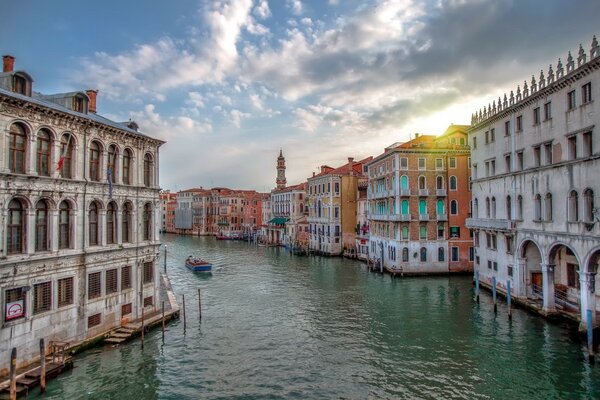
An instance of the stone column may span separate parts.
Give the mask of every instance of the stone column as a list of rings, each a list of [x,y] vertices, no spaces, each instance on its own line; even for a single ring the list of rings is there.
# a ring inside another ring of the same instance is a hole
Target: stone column
[[[98,240],[98,244],[104,247],[108,244],[107,243],[106,236],[107,238],[106,225],[107,227],[106,220],[107,213],[106,209],[100,209],[98,215],[98,233],[99,237]]]
[[[50,246],[49,250],[53,252],[58,252],[58,222],[58,209],[51,209],[49,211],[48,228],[48,232],[50,240]]]
[[[116,230],[116,243],[120,245],[122,245],[123,241],[123,234],[122,230],[123,224],[122,226],[123,216],[123,210],[121,209],[116,212],[116,225],[117,223]]]
[[[554,275],[554,269],[555,265],[551,264],[543,264],[542,262],[541,266],[542,270],[543,290],[543,307],[544,311],[549,312],[555,310],[555,298]]]
[[[26,233],[27,237],[26,248],[24,253],[29,254],[34,254],[35,250],[35,233],[36,223],[35,225],[36,209],[27,209],[26,212],[26,227],[27,231]]]
[[[513,265],[513,281],[515,297],[527,297],[527,289],[525,273],[526,269],[526,259],[516,257],[516,261]]]
[[[581,317],[580,330],[585,331],[590,321],[587,320],[587,311],[588,309],[592,310],[592,319],[591,323],[595,326],[596,319],[595,278],[596,273],[586,272],[579,272],[580,280],[580,307]]]
[[[60,135],[57,135],[57,139],[53,141],[51,159],[49,169],[50,167],[50,176],[54,178],[58,178],[61,171],[57,169],[58,163],[61,156],[61,140]]]
[[[26,157],[25,164],[25,170],[26,174],[33,175],[33,174],[37,175],[36,166],[36,160],[37,142],[36,144],[37,135],[32,131],[28,136],[26,153],[25,156]]]

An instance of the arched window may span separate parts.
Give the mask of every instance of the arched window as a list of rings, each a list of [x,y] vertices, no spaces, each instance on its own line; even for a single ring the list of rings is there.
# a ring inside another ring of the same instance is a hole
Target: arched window
[[[437,176],[436,179],[436,189],[443,189],[444,187],[444,181],[442,176]]]
[[[427,212],[426,200],[422,199],[420,200],[419,201],[419,213],[420,215],[424,215],[428,213]]]
[[[123,184],[128,185],[130,185],[132,181],[131,180],[131,171],[132,153],[130,149],[125,149],[123,153],[122,166],[122,176]]]
[[[404,247],[402,251],[402,261],[404,262],[408,262],[409,260],[409,249],[406,247]]]
[[[113,144],[108,147],[107,171],[107,178],[113,183],[115,183],[117,179],[117,175],[118,171],[117,166],[117,161],[118,151],[116,145]]]
[[[38,175],[43,176],[50,176],[51,152],[51,136],[49,132],[45,129],[41,129],[38,133],[37,138],[37,146],[36,169]]]
[[[534,199],[534,220],[538,221],[541,220],[541,198],[540,194],[536,194],[535,198]]]
[[[97,141],[93,141],[90,145],[89,170],[89,174],[90,180],[95,181],[100,181],[101,177],[101,149],[100,145]]]
[[[511,220],[512,218],[512,202],[511,197],[510,195],[506,197],[506,209],[507,219]]]
[[[496,218],[496,201],[495,197],[492,197],[491,202],[491,218]]]
[[[450,211],[451,215],[457,215],[458,213],[458,205],[457,200],[452,200],[450,203]]]
[[[401,202],[401,213],[402,215],[406,215],[409,214],[409,201],[405,199],[404,198]]]
[[[592,190],[588,188],[584,191],[583,196],[583,220],[586,222],[593,222],[594,216],[594,195]]]
[[[474,199],[473,206],[473,214],[474,218],[479,218],[478,201],[478,199]]]
[[[61,139],[61,154],[60,158],[58,162],[58,169],[60,169],[61,177],[64,178],[69,179],[73,178],[73,154],[74,148],[73,137],[69,134],[64,134]]]
[[[403,225],[401,230],[402,232],[402,239],[407,240],[409,239],[409,227],[405,225]]]
[[[129,243],[131,240],[131,229],[132,223],[131,225],[132,215],[132,204],[128,202],[124,204],[122,212],[122,242],[125,243]]]
[[[151,240],[152,224],[152,208],[150,203],[146,203],[144,207],[143,214],[143,235],[142,240]]]
[[[491,212],[490,201],[489,197],[486,197],[486,218],[490,218]]]
[[[579,219],[578,206],[578,193],[574,190],[569,193],[568,204],[568,220],[572,222],[578,221]]]
[[[423,190],[426,189],[426,180],[425,176],[422,176],[422,175],[418,177],[418,186],[419,190]]]
[[[445,252],[443,247],[439,247],[438,250],[438,261],[443,262],[445,258]]]
[[[20,124],[13,124],[10,128],[9,153],[9,168],[10,172],[15,173],[24,174],[26,170],[25,166],[26,162],[27,136],[24,126]]]
[[[26,248],[26,221],[25,208],[22,201],[18,199],[12,199],[8,206],[7,225],[7,255],[24,253]]]
[[[59,229],[58,233],[59,249],[71,248],[71,211],[69,203],[66,201],[62,201],[59,207]]]
[[[49,247],[48,244],[49,239],[48,230],[48,206],[46,200],[40,200],[36,205],[35,228],[35,251],[47,251]]]
[[[152,157],[151,155],[147,153],[144,157],[144,186],[148,187],[152,186],[153,168],[153,162]]]
[[[409,183],[408,176],[404,175],[402,176],[401,177],[401,189],[405,190],[409,188]]]
[[[421,247],[420,250],[420,261],[422,262],[426,262],[427,260],[427,249],[425,247]]]
[[[516,218],[519,220],[522,220],[522,209],[523,211],[522,202],[522,197],[520,194],[517,198]]]
[[[545,204],[544,208],[545,212],[545,220],[548,221],[552,221],[553,215],[552,195],[551,193],[547,193],[545,199]]]
[[[436,207],[437,215],[441,215],[445,213],[445,207],[444,200],[440,199],[438,199],[436,205]]]
[[[98,211],[98,206],[96,202],[91,202],[89,208],[88,218],[89,228],[89,245],[94,246],[99,244],[99,230]]]
[[[107,244],[112,244],[116,243],[117,234],[116,233],[117,222],[116,220],[117,212],[117,208],[115,202],[110,202],[107,207],[106,220],[106,239]]]
[[[449,185],[449,189],[452,190],[457,190],[457,180],[456,176],[450,176]]]

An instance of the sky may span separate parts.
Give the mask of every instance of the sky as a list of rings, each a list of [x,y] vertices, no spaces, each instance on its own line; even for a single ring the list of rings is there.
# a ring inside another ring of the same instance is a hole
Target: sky
[[[439,0],[180,0],[168,2],[156,0],[101,1],[61,0],[0,0],[0,53],[16,56],[16,70],[25,70],[34,78],[34,90],[46,94],[89,89],[98,89],[98,113],[116,121],[135,120],[143,133],[167,141],[160,149],[160,186],[172,190],[217,186],[268,191],[275,187],[277,157],[281,148],[286,158],[288,184],[299,184],[324,164],[337,167],[351,157],[358,159],[379,154],[392,143],[410,140],[416,133],[441,135],[450,124],[469,124],[471,114],[536,75],[572,52],[576,54],[580,42],[588,53],[593,35],[600,35],[600,0]]]

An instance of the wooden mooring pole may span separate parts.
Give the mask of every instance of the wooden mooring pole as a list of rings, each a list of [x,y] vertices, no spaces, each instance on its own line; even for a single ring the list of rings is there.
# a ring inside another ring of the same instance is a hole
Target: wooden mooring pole
[[[145,331],[144,322],[144,309],[142,306],[142,310],[141,327],[141,347],[142,351],[144,347],[144,329]]]
[[[508,316],[509,320],[512,320],[511,298],[511,282],[509,279],[507,282],[507,298]]]
[[[496,282],[496,277],[492,277],[492,290],[493,298],[494,312],[497,313],[497,301]]]
[[[594,362],[595,354],[594,355],[593,340],[593,317],[592,310],[587,308],[586,312],[587,322],[586,320],[587,332],[588,357],[588,358],[590,362]]]
[[[185,300],[185,296],[186,295],[182,294],[182,303],[183,310],[184,329],[184,333],[186,329],[186,313]]]
[[[479,279],[479,271],[476,270],[475,273],[475,286],[476,300],[478,304],[480,302],[480,298]]]
[[[46,354],[45,347],[45,343],[43,338],[41,338],[40,341],[40,389],[41,393],[45,393],[46,391],[46,365],[45,352]]]
[[[201,300],[201,290],[202,289],[198,288],[198,298],[199,314],[199,318],[201,321],[202,317],[202,313]]]
[[[10,393],[10,397],[9,395],[10,400],[16,400],[16,366],[17,350],[16,348],[12,348],[11,354],[10,371],[10,385],[9,389]]]
[[[162,301],[162,328],[161,326],[162,334],[162,341],[164,345],[165,329],[165,303],[166,302]]]

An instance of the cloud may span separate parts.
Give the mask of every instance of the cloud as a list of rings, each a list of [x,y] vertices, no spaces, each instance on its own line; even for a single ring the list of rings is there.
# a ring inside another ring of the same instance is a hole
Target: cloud
[[[298,15],[302,14],[303,8],[302,2],[299,0],[286,0],[287,5],[292,11],[295,15]]]
[[[229,112],[229,114],[231,119],[231,123],[237,128],[240,128],[242,119],[245,119],[250,117],[251,116],[249,113],[245,113],[239,110],[235,109],[234,109]]]
[[[140,130],[144,133],[157,138],[168,141],[188,137],[206,134],[212,132],[212,125],[207,121],[197,121],[187,116],[175,116],[163,117],[157,112],[154,104],[148,104],[141,110],[131,112],[131,117],[140,126]]]
[[[255,15],[259,18],[262,19],[266,19],[270,17],[271,16],[271,12],[267,0],[259,0],[257,6],[254,8],[253,13]]]

